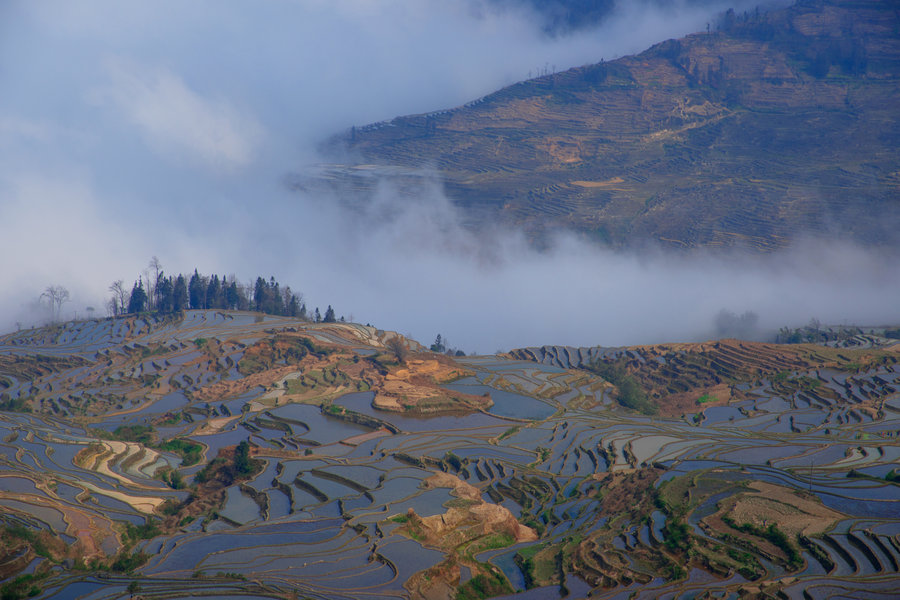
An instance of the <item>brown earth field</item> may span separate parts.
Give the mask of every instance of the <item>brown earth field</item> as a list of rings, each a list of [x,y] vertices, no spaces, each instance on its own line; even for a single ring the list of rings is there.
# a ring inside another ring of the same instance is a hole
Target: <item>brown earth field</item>
[[[522,542],[536,541],[539,537],[534,530],[518,522],[506,507],[484,501],[479,489],[448,473],[438,472],[424,480],[425,489],[438,488],[451,488],[456,498],[444,513],[421,518],[411,507],[405,515],[397,516],[391,519],[402,524],[399,531],[427,546],[443,550],[448,556],[444,561],[422,572],[417,573],[406,582],[404,587],[410,592],[412,598],[419,600],[439,600],[455,598],[460,584],[460,565],[467,566],[475,576],[490,576],[495,568],[475,560],[473,556],[479,548],[502,547]]]
[[[194,399],[210,402],[232,397],[258,386],[284,391],[272,396],[276,403],[299,402],[321,402],[351,391],[370,390],[375,392],[374,407],[388,411],[430,414],[486,410],[492,403],[489,397],[473,395],[444,389],[440,385],[472,374],[447,356],[428,352],[409,354],[402,363],[384,354],[376,356],[374,362],[336,345],[315,342],[320,352],[302,352],[297,350],[308,337],[298,334],[280,334],[273,340],[262,340],[247,349],[238,367],[249,371],[242,379],[214,383],[194,393]],[[308,379],[302,375],[322,372],[322,379]]]

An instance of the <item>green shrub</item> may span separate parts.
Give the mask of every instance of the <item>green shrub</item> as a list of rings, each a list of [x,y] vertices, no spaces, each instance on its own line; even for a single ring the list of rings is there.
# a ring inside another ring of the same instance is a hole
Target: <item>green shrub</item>
[[[727,517],[723,517],[723,521],[728,525],[741,532],[760,537],[767,540],[784,552],[787,558],[789,568],[795,569],[803,565],[803,560],[796,548],[790,542],[788,538],[774,523],[763,529],[749,523],[739,525],[734,521]]]
[[[144,564],[149,560],[150,555],[142,552],[138,552],[133,554],[127,554],[123,551],[117,556],[115,561],[112,563],[111,568],[114,571],[124,573],[130,572]]]
[[[44,576],[36,576],[32,574],[25,574],[3,584],[0,588],[0,600],[18,600],[39,595],[42,591],[35,583]]]
[[[151,446],[153,442],[153,438],[155,431],[152,426],[144,425],[123,425],[116,428],[112,433],[112,438],[116,440],[136,442],[143,444],[147,446]]]
[[[10,537],[19,539],[28,543],[36,554],[45,558],[52,559],[52,557],[49,549],[37,533],[20,525],[8,526],[2,530],[2,537]]]
[[[462,464],[461,460],[458,456],[453,453],[448,451],[444,457],[444,461],[456,471],[458,471],[462,468]]]
[[[515,434],[519,432],[521,428],[520,426],[511,427],[505,431],[499,436],[498,440],[502,440]]]
[[[182,466],[190,466],[199,462],[203,453],[203,446],[199,443],[189,440],[178,438],[168,440],[157,446],[158,449],[175,453],[182,457]]]
[[[249,451],[250,447],[248,442],[245,440],[238,444],[235,452],[234,463],[234,468],[237,475],[242,476],[246,476],[252,473],[253,469],[253,465],[249,455]]]
[[[124,536],[126,540],[135,541],[154,538],[162,532],[159,527],[159,523],[156,519],[148,518],[144,524],[138,526],[131,523],[125,523],[125,529]]]
[[[657,414],[658,409],[649,399],[634,376],[628,374],[623,360],[619,359],[613,362],[606,362],[599,360],[593,361],[587,369],[598,375],[616,387],[618,391],[617,401],[621,406],[649,415]]]
[[[677,551],[681,550],[685,551],[689,550],[692,544],[690,528],[687,524],[671,515],[666,521],[663,531],[665,539],[664,543],[667,548],[672,551]]]
[[[217,458],[211,461],[195,474],[194,479],[194,483],[206,483],[211,477],[215,468],[218,464],[224,463],[224,459]]]
[[[503,575],[493,571],[489,571],[486,573],[480,573],[474,576],[457,590],[456,600],[481,600],[498,595],[514,593],[514,591],[509,583]]]
[[[0,400],[0,411],[12,412],[29,413],[32,411],[27,402],[28,398],[12,398],[7,394],[4,393],[4,398]]]
[[[163,515],[170,516],[177,514],[180,509],[180,504],[177,500],[173,498],[169,498],[161,505],[159,510]]]

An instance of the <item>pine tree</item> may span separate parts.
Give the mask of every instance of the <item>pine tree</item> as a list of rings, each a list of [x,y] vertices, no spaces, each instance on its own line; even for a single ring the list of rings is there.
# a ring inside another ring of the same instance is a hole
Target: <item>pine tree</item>
[[[227,277],[223,275],[218,293],[217,294],[216,300],[219,308],[228,309],[226,297],[228,286]]]
[[[239,308],[240,298],[236,282],[233,279],[225,292],[225,297],[226,307],[233,310]]]
[[[271,314],[280,315],[284,315],[284,307],[281,293],[278,282],[275,282],[273,277],[273,284],[270,289],[269,294],[271,305],[269,311]]]
[[[327,323],[331,323],[336,321],[335,313],[331,305],[328,305],[325,314],[323,321]]]
[[[213,275],[210,279],[206,292],[205,308],[212,309],[222,308],[220,300],[221,294],[221,288],[219,279],[217,275]]]
[[[173,312],[179,312],[188,307],[188,294],[184,276],[180,273],[175,282],[173,292]]]
[[[266,302],[267,288],[265,280],[261,277],[257,277],[254,288],[254,294],[253,299],[256,311],[265,312],[264,310]]]
[[[235,470],[239,476],[244,476],[249,475],[252,471],[252,465],[249,454],[250,446],[248,442],[245,440],[238,444],[234,456],[234,464]]]
[[[299,307],[299,301],[298,299],[296,309],[292,309],[291,303],[295,296],[290,286],[284,286],[281,290],[281,294],[283,310],[283,315],[294,317],[296,316],[296,311]]]
[[[251,295],[249,286],[238,284],[234,276],[230,282],[226,275],[220,279],[218,275],[204,276],[195,268],[189,280],[181,273],[176,277],[166,277],[161,269],[158,273],[155,286],[145,289],[143,277],[136,280],[130,298],[120,280],[116,282],[109,289],[120,294],[110,302],[111,314],[124,313],[126,304],[129,312],[155,311],[161,314],[175,313],[188,309],[202,309],[257,310],[264,313],[289,316],[302,319],[308,319],[307,308],[300,294],[294,294],[289,286],[282,288],[272,275],[268,280],[257,277]],[[335,322],[335,313],[330,304],[324,316],[324,322]],[[320,323],[323,319],[317,307],[314,319]],[[153,289],[156,302],[151,302],[147,289]],[[149,275],[146,284],[151,285],[153,275]]]
[[[198,273],[196,268],[188,284],[190,307],[193,309],[202,309],[205,302],[206,290],[206,285],[202,278]]]
[[[138,280],[134,285],[129,299],[128,310],[129,313],[139,313],[145,311],[147,300],[147,295],[143,287],[142,281]]]
[[[156,285],[157,302],[156,307],[157,312],[166,314],[174,312],[174,284],[171,278],[164,277],[162,271]]]

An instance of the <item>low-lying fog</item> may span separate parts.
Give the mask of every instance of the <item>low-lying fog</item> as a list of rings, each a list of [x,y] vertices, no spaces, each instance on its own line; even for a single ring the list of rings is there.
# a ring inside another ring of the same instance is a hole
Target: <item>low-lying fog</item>
[[[495,230],[478,236],[464,229],[437,180],[413,200],[400,200],[386,181],[374,203],[360,212],[347,211],[335,197],[291,193],[284,185],[285,174],[316,162],[315,145],[336,131],[400,115],[457,106],[548,67],[562,69],[642,50],[657,41],[703,29],[719,9],[752,6],[752,2],[716,0],[624,2],[598,25],[551,36],[527,2],[464,0],[331,0],[123,4],[109,0],[32,2],[13,0],[0,4],[0,298],[0,330],[41,323],[47,314],[33,305],[47,285],[63,285],[72,292],[62,316],[103,315],[108,284],[122,278],[129,287],[156,254],[167,272],[237,273],[241,279],[270,275],[304,293],[308,308],[334,306],[338,314],[408,334],[428,344],[440,332],[452,346],[481,353],[533,344],[614,345],[711,337],[719,311],[756,312],[761,332],[818,318],[825,324],[900,322],[900,256],[878,255],[833,240],[802,242],[790,251],[767,257],[708,255],[618,254],[560,235],[547,251],[537,252],[514,231]]]

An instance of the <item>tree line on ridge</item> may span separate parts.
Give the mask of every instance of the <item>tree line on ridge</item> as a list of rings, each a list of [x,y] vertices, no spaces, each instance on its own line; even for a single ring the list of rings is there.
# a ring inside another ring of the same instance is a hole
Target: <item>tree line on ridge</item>
[[[338,320],[333,309],[329,304],[323,316],[317,306],[310,316],[301,294],[294,293],[289,286],[283,286],[272,276],[267,280],[259,275],[252,285],[239,283],[233,275],[229,281],[227,276],[203,275],[195,268],[193,274],[166,275],[158,259],[154,256],[149,265],[151,270],[136,279],[130,292],[122,280],[115,281],[108,287],[112,295],[107,302],[107,310],[111,316],[149,312],[161,314],[173,314],[189,309],[246,310],[324,322],[334,322]]]

